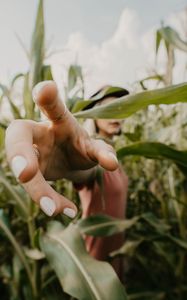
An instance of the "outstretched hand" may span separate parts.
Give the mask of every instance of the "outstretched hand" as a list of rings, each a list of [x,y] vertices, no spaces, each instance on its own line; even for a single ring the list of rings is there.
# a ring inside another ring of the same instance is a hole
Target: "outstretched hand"
[[[30,120],[15,120],[9,126],[6,132],[6,152],[9,163],[14,173],[34,201],[39,204],[42,210],[49,216],[55,215],[62,212],[72,218],[74,218],[77,212],[77,208],[70,200],[59,194],[50,186],[46,180],[54,180],[64,178],[70,179],[74,182],[86,182],[91,169],[98,164],[104,168],[111,171],[116,169],[118,165],[117,159],[114,151],[112,147],[101,140],[97,140],[90,138],[86,131],[82,128],[70,112],[66,108],[64,103],[60,98],[56,85],[53,81],[48,81],[37,84],[33,90],[33,98],[40,109],[47,117],[49,121],[37,122]]]

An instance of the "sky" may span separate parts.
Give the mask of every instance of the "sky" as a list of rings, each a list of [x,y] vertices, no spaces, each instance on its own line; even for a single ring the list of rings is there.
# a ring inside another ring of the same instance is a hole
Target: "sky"
[[[162,21],[173,26],[183,34],[179,20],[182,14],[181,12],[187,5],[187,1],[180,0],[84,0],[44,0],[45,12],[46,35],[47,47],[58,52],[48,59],[48,63],[52,63],[54,77],[59,86],[66,83],[67,69],[69,64],[77,62],[82,65],[85,78],[86,92],[88,95],[104,84],[109,84],[126,86],[130,87],[134,82],[151,71],[154,64],[154,32],[160,25]],[[28,50],[33,28],[37,8],[38,0],[0,0],[0,34],[1,38],[0,57],[0,83],[6,83],[10,81],[16,73],[25,72],[28,67],[28,62],[23,50],[18,41],[17,35],[22,41]],[[176,83],[184,80],[183,70],[178,77],[180,69],[176,69],[175,79]],[[186,56],[180,52],[179,65],[183,65]],[[160,62],[164,61],[164,57],[160,57]]]

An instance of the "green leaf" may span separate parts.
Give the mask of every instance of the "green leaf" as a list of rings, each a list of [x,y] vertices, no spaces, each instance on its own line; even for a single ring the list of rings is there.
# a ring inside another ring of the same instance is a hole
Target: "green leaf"
[[[65,89],[65,98],[66,104],[69,110],[72,112],[73,107],[77,104],[76,103],[84,98],[84,82],[82,72],[82,67],[78,65],[72,65],[69,67],[68,74],[68,85]]]
[[[185,52],[187,52],[187,42],[183,41],[180,37],[177,31],[176,31],[172,28],[168,26],[164,27],[163,27],[156,32],[158,32],[157,34],[164,39],[166,43],[171,45],[175,48]],[[159,37],[157,43],[159,44]]]
[[[15,75],[11,82],[11,87],[13,87],[16,81],[20,78],[24,77],[25,74],[21,73],[17,73],[19,74]]]
[[[29,82],[29,86],[30,90],[39,82],[41,81],[41,75],[44,57],[44,48],[45,50],[44,41],[45,41],[44,36],[44,23],[43,4],[43,0],[40,0],[39,2],[36,20],[35,26],[32,37],[30,55],[30,63]]]
[[[162,75],[156,74],[155,75],[149,76],[139,81],[140,85],[141,85],[142,89],[147,90],[147,89],[144,84],[145,81],[154,80],[160,82],[164,81],[164,77]]]
[[[5,86],[6,85],[0,84],[0,89],[1,89],[3,93],[2,97],[6,97],[7,101],[8,100],[11,110],[13,114],[14,118],[19,118],[17,119],[21,118],[21,115],[18,108],[17,107],[13,102],[10,95],[11,95],[11,91]]]
[[[156,55],[158,53],[158,49],[159,49],[162,38],[162,36],[159,30],[157,30],[156,35]]]
[[[104,97],[112,95],[114,93],[121,93],[125,91],[127,92],[128,91],[123,88],[119,87],[107,86],[107,87],[102,89],[96,96],[94,96],[90,99],[84,99],[86,100],[80,99],[81,100],[77,99],[77,100],[74,104],[71,111],[73,113],[75,113],[79,111],[84,110],[87,108],[90,108],[90,104],[91,106],[95,105],[95,103],[99,101]]]
[[[48,232],[42,235],[40,241],[42,250],[46,255],[51,265],[57,274],[64,291],[77,299],[84,300],[115,300],[113,299],[123,300],[127,299],[124,289],[111,266],[107,263],[98,261],[87,254],[84,243],[79,231],[78,226],[70,224],[66,229],[56,233],[52,232]]]
[[[167,233],[169,231],[170,227],[168,224],[164,223],[164,220],[158,219],[154,214],[150,212],[151,213],[147,213],[142,215],[142,219],[145,221],[152,227],[160,234],[163,235]]]
[[[71,112],[74,113],[75,113],[82,110],[87,107],[91,102],[92,104],[92,100],[78,100],[78,98],[76,102],[75,102]]]
[[[42,81],[49,80],[53,80],[53,77],[51,67],[50,65],[43,65],[42,68],[41,75],[41,79]]]
[[[2,122],[0,122],[0,126],[2,130],[7,129],[8,125]],[[0,137],[1,141],[1,144],[3,142],[4,144],[4,139],[3,141]],[[0,133],[0,135],[1,135],[1,134]]]
[[[7,191],[9,196],[15,201],[15,205],[16,205],[18,209],[17,208],[16,212],[19,212],[19,217],[25,221],[27,221],[29,216],[29,210],[26,202],[24,198],[20,196],[20,195],[17,191],[15,186],[13,186],[5,176],[3,172],[0,169],[0,183],[3,184],[3,185]]]
[[[59,231],[59,233],[63,231],[62,230],[66,229],[65,228],[64,224],[61,223],[57,221],[50,221],[47,225],[47,227],[48,233],[53,234],[53,233],[57,234]]]
[[[187,241],[185,240],[183,240],[179,238],[173,236],[169,234],[167,235],[166,235],[171,241],[180,247],[186,250],[187,250]]]
[[[116,219],[111,217],[107,215],[94,215],[84,219],[80,219],[78,222],[78,226],[79,226],[81,232],[84,234],[95,236],[108,236],[112,235],[116,233],[122,232],[126,229],[130,228],[136,224],[140,217],[135,217],[131,219],[127,220]]]
[[[45,45],[44,46],[45,40],[44,23],[43,4],[43,0],[40,0],[39,2],[36,20],[35,26],[33,32],[31,44],[30,55],[30,71],[25,75],[24,86],[23,98],[25,111],[25,118],[32,119],[36,118],[35,117],[34,109],[35,107],[32,97],[32,88],[39,82],[43,80],[51,80],[52,74],[51,75],[51,70],[49,66],[43,66],[44,56],[45,55],[44,51]],[[38,117],[38,112],[36,114]]]
[[[34,102],[32,98],[32,95],[31,90],[29,86],[29,73],[25,74],[24,82],[23,93],[23,101],[25,112],[25,118],[29,119],[33,119],[34,113]]]
[[[78,78],[80,78],[82,82],[83,78],[82,74],[82,70],[81,66],[76,65],[72,65],[69,67],[68,76],[68,91],[71,91],[75,86],[77,82]]]
[[[7,97],[9,101],[10,106],[15,119],[21,119],[22,118],[19,110],[15,104],[13,102],[10,97]]]
[[[125,156],[130,155],[137,155],[155,159],[168,159],[173,161],[174,163],[187,167],[187,151],[179,151],[173,148],[161,143],[151,142],[146,142],[144,143],[136,143],[126,147],[122,148],[117,151],[117,155],[119,159],[121,159]]]
[[[9,240],[18,256],[25,269],[29,279],[31,285],[34,293],[36,292],[35,288],[35,284],[34,284],[30,267],[26,259],[22,248],[17,241],[10,229],[7,225],[6,219],[4,214],[3,210],[0,210],[0,228],[4,233],[7,239]]]
[[[135,132],[124,132],[124,136],[126,136],[130,141],[135,142],[140,141],[142,136],[143,129],[141,125],[140,126],[139,124],[135,126],[134,131]]]
[[[17,254],[15,254],[13,258],[13,277],[15,288],[15,292],[18,300],[19,298],[20,285],[21,281],[20,279],[21,275],[21,272],[23,268],[22,264]]]
[[[9,89],[7,88],[8,87],[3,84],[0,84],[0,88],[2,91],[4,95],[10,94],[9,93]]]
[[[131,300],[154,300],[167,299],[166,297],[165,299],[166,293],[167,292],[158,291],[160,292],[154,291],[155,292],[149,291],[145,291],[143,292],[133,293],[129,295],[128,299]]]
[[[32,249],[24,248],[25,255],[33,260],[40,260],[44,258],[45,258],[45,257],[44,253],[39,250],[40,249],[34,248]]]
[[[156,254],[157,254],[162,258],[163,258],[168,265],[172,268],[175,268],[175,264],[172,259],[172,256],[168,255],[168,253],[164,247],[166,245],[165,240],[163,242],[155,241],[153,241],[153,246]]]
[[[2,127],[3,124],[0,123],[0,151],[2,154],[5,148],[5,131],[6,127]]]
[[[87,101],[83,101],[82,98],[76,96],[76,94],[75,92],[75,96],[71,97],[68,97],[66,100],[66,104],[68,108],[71,112],[72,113],[73,111],[77,111],[77,103],[79,108],[79,104],[82,107],[84,107],[85,104],[82,103]],[[75,106],[75,110],[74,108]]]
[[[122,118],[126,118],[130,116],[138,111],[147,107],[150,105],[170,104],[174,104],[180,102],[187,102],[187,83],[181,83],[183,84],[174,85],[164,88],[148,91],[141,92],[134,95],[129,95],[120,98],[108,104],[102,105],[80,112],[74,114],[75,117],[80,118],[91,118],[95,119],[100,118],[108,119],[113,118],[121,119]]]
[[[112,252],[111,254],[110,252],[110,257],[114,257],[120,255],[127,255],[132,257],[133,255],[134,257],[134,254],[139,245],[145,240],[143,239],[140,239],[136,240],[128,240],[124,243],[122,247],[121,247],[117,250]]]

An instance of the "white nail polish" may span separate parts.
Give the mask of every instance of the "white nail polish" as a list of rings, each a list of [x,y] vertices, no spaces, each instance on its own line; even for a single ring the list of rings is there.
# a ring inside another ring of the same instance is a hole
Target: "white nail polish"
[[[46,196],[45,196],[41,198],[40,201],[40,207],[46,215],[51,216],[53,215],[56,209],[56,206],[54,201],[50,198]]]
[[[44,81],[39,83],[33,88],[32,93],[33,101],[36,102],[38,97],[38,95],[43,88],[48,84],[54,81],[47,80],[49,81]]]
[[[74,218],[76,215],[76,211],[70,208],[65,208],[63,211],[63,213],[67,216],[71,218]]]
[[[27,160],[22,156],[18,156],[20,155],[16,156],[12,159],[11,164],[11,168],[15,176],[18,178],[27,165]]]
[[[114,160],[118,163],[118,160],[115,154],[111,152],[108,153],[113,159]]]

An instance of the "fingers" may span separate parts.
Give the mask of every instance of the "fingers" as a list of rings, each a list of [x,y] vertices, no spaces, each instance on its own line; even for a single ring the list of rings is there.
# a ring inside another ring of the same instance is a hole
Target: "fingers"
[[[30,180],[36,173],[38,169],[38,160],[33,147],[33,121],[26,121],[16,120],[11,123],[6,131],[5,142],[7,157],[9,163],[12,169],[14,174],[21,182],[25,182]]]
[[[63,213],[69,217],[74,218],[77,212],[76,206],[64,197],[55,192],[49,184],[45,180],[39,168],[38,161],[38,157],[33,145],[33,138],[35,130],[35,122],[30,121],[14,120],[9,126],[6,132],[6,136],[5,140],[7,156],[8,161],[16,177],[22,182],[24,187],[31,197],[41,208],[45,213],[49,216],[55,215],[59,213]]]
[[[75,205],[67,199],[61,195],[56,192],[45,180],[40,170],[38,170],[35,176],[28,182],[24,184],[23,185],[26,190],[29,194],[32,199],[37,203],[46,215],[51,216],[58,215],[56,214],[62,213],[66,215],[71,218],[75,217],[77,213],[77,209]]]
[[[108,144],[107,144],[102,140],[91,140],[91,144],[89,148],[89,155],[91,159],[96,161],[104,168],[110,171],[113,171],[118,168],[118,161],[114,150],[112,146]]]
[[[33,98],[36,103],[47,117],[50,120],[55,123],[63,121],[66,117],[67,110],[65,105],[61,99],[60,98],[57,87],[54,81],[44,81],[39,83],[34,87],[33,92]]]

